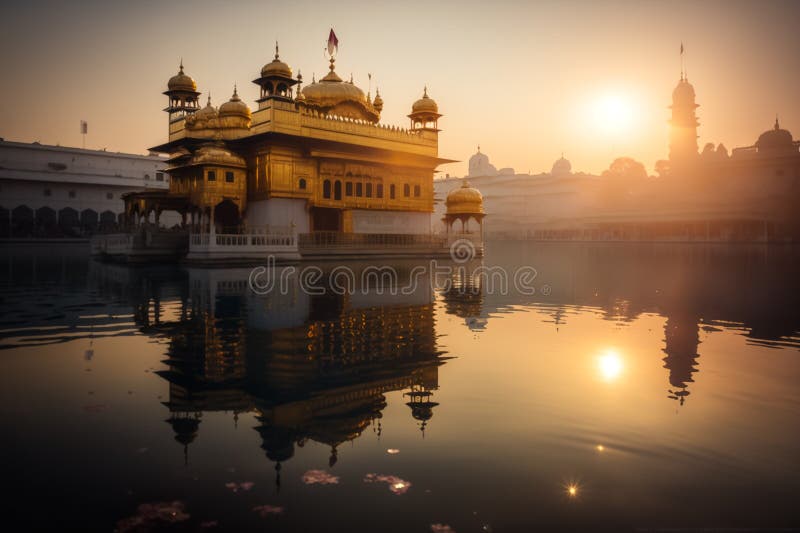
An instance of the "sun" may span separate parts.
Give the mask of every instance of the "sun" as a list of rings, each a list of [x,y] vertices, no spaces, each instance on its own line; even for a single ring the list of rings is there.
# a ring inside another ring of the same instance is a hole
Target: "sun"
[[[635,106],[632,98],[623,94],[616,94],[610,93],[601,95],[595,100],[592,108],[593,120],[595,127],[601,132],[609,134],[621,134],[629,132],[633,125],[635,117]]]

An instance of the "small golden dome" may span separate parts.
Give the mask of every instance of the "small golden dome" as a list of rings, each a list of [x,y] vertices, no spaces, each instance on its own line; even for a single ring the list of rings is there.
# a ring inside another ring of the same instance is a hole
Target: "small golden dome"
[[[246,166],[244,158],[228,150],[224,145],[216,143],[209,143],[202,146],[195,152],[191,160],[191,164],[198,165],[205,164],[218,165],[241,168]]]
[[[483,197],[479,190],[471,187],[468,181],[464,180],[462,186],[450,192],[447,196],[446,200],[447,214],[483,214]]]
[[[273,61],[265,65],[261,70],[261,77],[282,77],[292,79],[292,71],[290,67],[279,59],[278,43],[276,41],[276,49]]]
[[[230,116],[240,116],[248,119],[251,118],[251,112],[248,106],[239,98],[236,87],[235,86],[234,92],[229,101],[222,104],[219,109],[219,117]]]
[[[218,113],[216,108],[211,104],[211,98],[209,94],[206,106],[195,113],[194,116],[197,121],[202,119],[206,120],[217,117]]]
[[[197,87],[196,82],[189,76],[184,73],[183,65],[181,60],[179,72],[168,80],[168,90],[173,91],[182,91],[197,92]]]
[[[417,100],[412,106],[412,114],[421,113],[429,113],[438,114],[438,106],[436,102],[431,98],[427,94],[427,87],[425,87],[423,97]]]
[[[376,89],[376,95],[373,102],[373,107],[380,112],[382,110],[384,102],[381,96],[380,95],[379,90]]]

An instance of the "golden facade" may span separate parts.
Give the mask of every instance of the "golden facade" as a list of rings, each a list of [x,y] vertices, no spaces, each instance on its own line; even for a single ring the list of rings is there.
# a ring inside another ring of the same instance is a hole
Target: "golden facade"
[[[398,229],[405,225],[403,215],[433,213],[433,175],[438,165],[449,161],[438,157],[438,104],[426,93],[412,105],[409,129],[379,123],[384,103],[378,91],[374,98],[350,81],[344,81],[335,73],[335,58],[331,56],[328,75],[303,87],[303,78],[280,59],[277,47],[274,59],[263,67],[254,83],[260,87],[256,110],[252,112],[235,91],[230,99],[216,108],[209,97],[205,107],[199,107],[197,85],[182,69],[168,81],[169,117],[168,142],[151,149],[170,154],[168,171],[172,177],[169,195],[187,199],[186,211],[195,223],[234,225],[298,225],[298,231],[371,232],[354,228],[353,211],[390,211],[398,215]],[[292,201],[292,213],[305,213],[282,221],[268,201],[276,199]],[[217,212],[226,203],[229,213]]]

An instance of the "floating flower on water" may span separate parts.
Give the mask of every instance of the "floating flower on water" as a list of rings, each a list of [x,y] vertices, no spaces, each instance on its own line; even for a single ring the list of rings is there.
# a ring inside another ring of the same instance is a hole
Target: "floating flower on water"
[[[154,530],[168,524],[176,523],[185,521],[189,519],[190,515],[184,512],[184,503],[180,501],[175,501],[171,502],[161,502],[142,504],[138,506],[136,515],[125,518],[117,522],[117,530],[121,533],[127,533]]]
[[[400,495],[406,493],[411,486],[410,482],[396,476],[390,475],[381,475],[372,473],[368,473],[364,478],[364,482],[370,483],[375,482],[380,482],[387,483],[389,490],[395,494]]]
[[[264,519],[270,515],[275,515],[282,514],[285,508],[278,506],[274,506],[266,504],[265,505],[255,506],[252,510],[257,513]]]
[[[399,449],[389,448],[388,450],[387,448],[387,453],[392,455],[400,453],[400,451]]]
[[[450,526],[445,524],[435,523],[436,524],[431,524],[430,528],[433,533],[456,533],[454,529]]]
[[[331,484],[339,484],[339,477],[322,470],[309,470],[303,474],[302,481],[306,484],[320,484],[324,485]]]
[[[254,485],[254,482],[245,482],[239,483],[231,482],[225,483],[225,487],[229,489],[235,493],[239,491],[247,491],[251,490]]]

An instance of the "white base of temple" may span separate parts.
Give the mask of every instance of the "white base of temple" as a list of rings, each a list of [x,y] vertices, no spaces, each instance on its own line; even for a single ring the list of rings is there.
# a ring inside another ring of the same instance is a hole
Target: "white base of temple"
[[[189,251],[185,259],[190,262],[227,263],[260,261],[265,262],[269,256],[279,261],[294,261],[300,259],[297,235],[291,228],[283,229],[258,229],[252,228],[248,232],[240,234],[191,234],[189,240]]]

